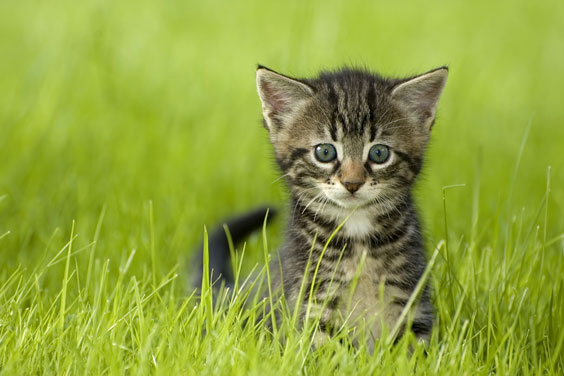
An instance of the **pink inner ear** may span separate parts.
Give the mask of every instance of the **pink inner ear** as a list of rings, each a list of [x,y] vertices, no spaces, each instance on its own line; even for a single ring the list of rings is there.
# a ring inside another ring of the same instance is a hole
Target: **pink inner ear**
[[[289,105],[288,97],[284,95],[283,91],[276,88],[267,81],[262,82],[262,91],[265,99],[267,103],[270,108],[271,112],[275,113],[279,113],[285,110]]]

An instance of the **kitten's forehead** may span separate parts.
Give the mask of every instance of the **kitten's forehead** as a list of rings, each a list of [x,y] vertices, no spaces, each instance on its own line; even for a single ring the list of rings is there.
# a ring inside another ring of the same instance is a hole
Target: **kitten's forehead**
[[[311,82],[317,89],[319,111],[323,113],[332,136],[336,135],[340,138],[350,136],[360,136],[369,141],[375,138],[379,124],[385,124],[391,116],[395,115],[395,111],[389,99],[389,83],[381,77],[359,70],[344,70],[338,74],[324,73],[316,80]]]

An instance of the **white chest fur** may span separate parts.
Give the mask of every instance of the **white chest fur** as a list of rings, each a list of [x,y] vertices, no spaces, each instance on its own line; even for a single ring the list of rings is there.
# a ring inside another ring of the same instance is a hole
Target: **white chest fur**
[[[352,238],[361,238],[369,235],[378,229],[378,225],[373,221],[373,214],[368,212],[366,209],[359,209],[349,212],[347,212],[342,209],[328,209],[328,214],[332,216],[334,220],[341,224],[344,220],[345,221],[340,231],[340,234]]]
[[[345,235],[354,238],[363,237],[369,234],[374,231],[374,226],[370,218],[364,213],[360,213],[354,212],[348,219],[344,224],[342,229]]]

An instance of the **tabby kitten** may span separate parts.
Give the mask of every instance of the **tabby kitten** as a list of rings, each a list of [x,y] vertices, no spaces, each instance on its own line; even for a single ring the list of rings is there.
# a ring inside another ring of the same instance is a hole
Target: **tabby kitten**
[[[368,331],[368,346],[372,349],[384,326],[393,328],[427,266],[418,216],[412,200],[412,186],[422,167],[424,152],[434,120],[438,101],[446,81],[449,69],[441,67],[418,76],[402,79],[390,79],[358,69],[344,69],[333,72],[322,72],[316,79],[294,79],[259,65],[256,74],[256,81],[266,128],[275,153],[275,157],[290,190],[292,209],[285,239],[276,265],[270,266],[273,272],[280,270],[273,283],[282,292],[289,307],[301,306],[301,320],[312,318],[319,320],[321,330],[328,332],[344,325]],[[427,286],[413,310],[412,332],[421,339],[428,339],[433,324],[433,310]],[[307,287],[298,302],[304,277]],[[343,221],[345,223],[329,242],[330,236]],[[311,283],[315,283],[312,297],[308,296]],[[319,263],[319,268],[314,282],[313,275]],[[306,308],[308,300],[313,301],[313,306]]]

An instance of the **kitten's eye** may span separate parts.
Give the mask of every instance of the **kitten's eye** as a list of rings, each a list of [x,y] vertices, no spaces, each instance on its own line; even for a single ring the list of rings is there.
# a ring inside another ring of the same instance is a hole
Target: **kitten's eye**
[[[376,163],[381,164],[385,163],[389,158],[390,157],[390,153],[389,148],[385,145],[379,144],[375,144],[377,145],[373,145],[369,151],[369,156],[370,160]]]
[[[333,161],[337,157],[337,153],[335,148],[333,145],[329,144],[320,144],[315,147],[315,155],[318,160],[325,163]]]

